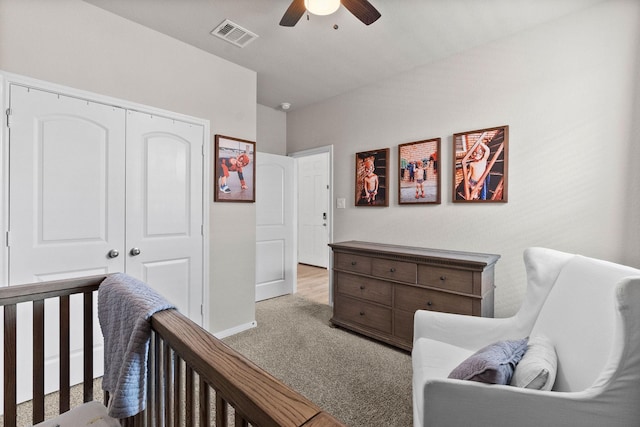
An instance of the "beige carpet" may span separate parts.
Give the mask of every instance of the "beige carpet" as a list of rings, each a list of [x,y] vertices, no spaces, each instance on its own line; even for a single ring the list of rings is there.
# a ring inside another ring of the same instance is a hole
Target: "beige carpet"
[[[408,353],[330,325],[331,310],[329,306],[308,301],[298,297],[289,295],[257,303],[256,316],[258,327],[224,339],[226,343],[287,384],[350,427],[408,427],[412,425],[411,402],[411,361]]]

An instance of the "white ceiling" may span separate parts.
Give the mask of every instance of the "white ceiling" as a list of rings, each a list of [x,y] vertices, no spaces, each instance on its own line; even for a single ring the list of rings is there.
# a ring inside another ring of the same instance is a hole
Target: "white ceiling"
[[[258,103],[275,108],[285,101],[291,103],[293,110],[381,80],[491,41],[520,32],[592,5],[604,0],[369,0],[383,16],[370,26],[365,26],[343,7],[331,16],[303,16],[294,28],[280,27],[279,22],[291,0],[84,0],[87,2],[255,71],[258,77]],[[257,39],[242,49],[209,34],[226,18],[258,35]]]

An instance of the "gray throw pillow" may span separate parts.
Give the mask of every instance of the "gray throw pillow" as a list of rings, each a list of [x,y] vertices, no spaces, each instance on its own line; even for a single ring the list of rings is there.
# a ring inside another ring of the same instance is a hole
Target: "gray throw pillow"
[[[464,361],[459,365],[449,374],[449,378],[474,381],[492,384],[501,384],[505,385],[510,383],[515,367],[522,358],[527,349],[528,337],[518,340],[510,340],[500,341],[487,346],[479,350]]]

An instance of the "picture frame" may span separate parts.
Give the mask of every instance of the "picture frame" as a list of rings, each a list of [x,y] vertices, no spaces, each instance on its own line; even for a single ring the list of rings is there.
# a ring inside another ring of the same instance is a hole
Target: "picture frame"
[[[355,158],[355,206],[389,206],[388,189],[388,176],[389,148],[385,148],[369,151],[356,153]]]
[[[508,199],[508,144],[509,128],[507,125],[453,134],[453,140],[453,199],[453,203],[506,203]]]
[[[256,177],[256,142],[222,135],[215,135],[214,184],[214,201],[219,202],[230,202],[251,203],[255,202]]]
[[[441,174],[439,161],[441,144],[441,137],[401,144],[398,147],[399,174],[398,185],[398,201],[399,205],[432,204],[441,204]]]

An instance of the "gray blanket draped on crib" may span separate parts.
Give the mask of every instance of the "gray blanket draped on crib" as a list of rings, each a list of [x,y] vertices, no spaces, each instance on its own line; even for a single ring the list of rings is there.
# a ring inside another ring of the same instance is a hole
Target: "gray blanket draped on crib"
[[[104,375],[101,387],[110,394],[108,413],[113,418],[126,418],[134,415],[145,409],[146,382],[147,363],[151,331],[150,318],[155,312],[176,308],[142,281],[122,273],[117,273],[106,278],[99,287],[98,296],[98,316],[104,339]]]

